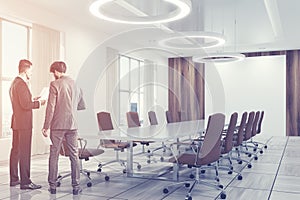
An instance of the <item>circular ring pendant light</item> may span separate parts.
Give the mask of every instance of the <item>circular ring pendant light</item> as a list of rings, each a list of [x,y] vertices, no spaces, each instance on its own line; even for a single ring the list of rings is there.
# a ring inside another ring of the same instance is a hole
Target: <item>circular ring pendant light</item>
[[[213,32],[209,32],[198,31],[194,32],[182,32],[176,33],[167,38],[163,39],[159,41],[159,45],[167,48],[180,49],[192,49],[209,48],[216,47],[224,44],[225,42],[225,37],[221,34]],[[182,41],[185,40],[185,42],[179,42]]]
[[[137,16],[124,16],[120,15],[118,16],[106,13],[104,12],[103,7],[108,4],[111,3],[118,3],[118,1],[120,1],[120,4],[125,2],[123,0],[97,0],[91,4],[89,8],[90,12],[95,16],[101,19],[103,19],[109,21],[118,23],[131,24],[148,24],[165,23],[173,21],[178,20],[188,15],[191,11],[191,1],[189,0],[162,0],[164,1],[175,6],[176,8],[175,10],[169,13],[164,14],[155,16],[150,16],[146,14],[129,4],[125,1],[126,4],[131,6],[135,10],[134,14]],[[152,1],[149,0],[145,0],[147,3]]]
[[[194,56],[192,58],[193,62],[204,63],[222,63],[229,62],[240,61],[244,59],[245,57],[245,55],[240,53],[212,53],[208,55],[204,55]]]

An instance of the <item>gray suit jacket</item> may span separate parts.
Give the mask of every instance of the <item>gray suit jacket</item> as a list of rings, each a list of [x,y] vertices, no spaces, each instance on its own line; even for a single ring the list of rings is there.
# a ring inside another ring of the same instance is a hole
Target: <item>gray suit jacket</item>
[[[77,120],[77,110],[81,110],[85,109],[85,103],[83,99],[82,92],[76,85],[74,80],[66,76],[64,76],[50,83],[49,95],[47,103],[45,120],[43,128],[45,129],[58,130],[74,130],[78,129]]]

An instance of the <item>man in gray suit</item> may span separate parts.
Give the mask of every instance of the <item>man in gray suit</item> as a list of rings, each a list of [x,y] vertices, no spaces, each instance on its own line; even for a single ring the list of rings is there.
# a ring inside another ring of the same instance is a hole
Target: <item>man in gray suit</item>
[[[56,61],[50,66],[50,72],[54,74],[55,80],[50,83],[49,95],[47,104],[45,120],[42,132],[45,137],[48,137],[47,129],[50,129],[50,138],[53,144],[50,146],[49,167],[48,183],[50,187],[48,191],[52,194],[56,194],[56,183],[58,172],[58,159],[63,140],[66,142],[70,155],[69,157],[71,162],[71,173],[73,192],[74,195],[78,195],[81,191],[79,184],[80,180],[80,174],[78,152],[78,145],[77,141],[78,137],[77,129],[78,129],[76,116],[77,110],[81,110],[85,109],[85,104],[83,99],[82,92],[76,85],[75,81],[69,77],[65,75],[66,69],[66,65],[64,62]]]

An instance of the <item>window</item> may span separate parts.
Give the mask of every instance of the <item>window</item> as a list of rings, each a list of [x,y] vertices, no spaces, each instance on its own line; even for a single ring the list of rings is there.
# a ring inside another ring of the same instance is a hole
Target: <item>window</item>
[[[120,84],[120,125],[127,125],[126,116],[126,112],[131,111],[138,112],[142,124],[143,121],[143,100],[144,94],[143,87],[141,87],[141,83],[143,83],[144,72],[143,69],[144,62],[140,60],[125,56],[120,55],[119,60]]]
[[[3,137],[9,137],[11,134],[11,129],[10,127],[12,111],[9,94],[9,90],[11,82],[18,73],[18,63],[20,59],[28,59],[29,57],[30,42],[31,30],[29,27],[8,21],[0,19],[1,41],[1,48],[0,52],[2,52],[0,61],[1,79],[0,86],[1,90],[0,95],[1,95],[0,102],[0,107],[2,116],[0,120],[1,128],[0,138]]]

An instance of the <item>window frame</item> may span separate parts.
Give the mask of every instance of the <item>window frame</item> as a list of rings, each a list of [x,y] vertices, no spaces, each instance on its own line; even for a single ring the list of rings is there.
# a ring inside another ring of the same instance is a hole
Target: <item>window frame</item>
[[[144,64],[144,60],[139,59],[135,58],[125,55],[119,54],[118,62],[119,70],[120,72],[122,67],[121,62],[121,58],[123,57],[129,59],[129,70],[127,74],[128,74],[128,88],[126,89],[119,87],[119,97],[120,95],[119,102],[119,109],[120,107],[119,114],[119,125],[121,126],[126,125],[126,121],[122,121],[122,115],[126,117],[125,113],[120,113],[122,112],[121,107],[122,102],[121,99],[122,93],[127,93],[129,98],[126,104],[127,104],[128,111],[131,111],[131,104],[130,100],[132,97],[132,95],[137,94],[137,111],[140,117],[140,121],[143,122],[143,117],[142,113],[143,109],[142,110],[143,105],[141,105],[141,96],[144,96],[144,91],[141,91],[141,69]],[[132,72],[131,74],[132,66],[132,61],[137,62],[138,62],[138,67],[135,67],[134,69],[138,68],[138,79],[137,84],[138,91],[132,88]],[[121,81],[121,73],[120,73],[118,78],[120,83]]]
[[[11,138],[12,134],[12,130],[8,135],[4,129],[8,128],[8,127],[7,127],[3,125],[4,120],[3,119],[3,113],[4,111],[3,106],[6,106],[6,105],[3,105],[3,91],[3,83],[7,81],[11,82],[17,75],[18,74],[16,74],[12,76],[3,76],[2,70],[3,68],[3,53],[6,49],[3,49],[3,41],[2,43],[3,37],[3,22],[11,23],[11,24],[24,27],[27,31],[26,32],[26,50],[25,55],[26,53],[25,59],[29,59],[29,61],[31,57],[32,37],[32,27],[24,22],[24,23],[19,22],[3,18],[0,17],[0,66],[0,77],[1,81],[0,82],[0,114],[1,112],[0,125],[1,130],[0,133],[0,139],[3,138]],[[9,127],[10,129],[10,124],[9,122]],[[8,105],[7,106],[11,106],[12,105]]]

